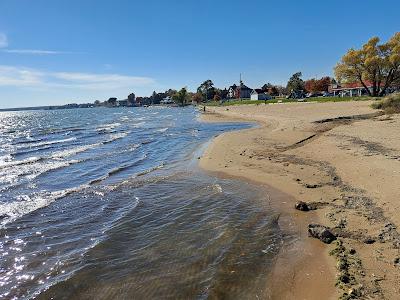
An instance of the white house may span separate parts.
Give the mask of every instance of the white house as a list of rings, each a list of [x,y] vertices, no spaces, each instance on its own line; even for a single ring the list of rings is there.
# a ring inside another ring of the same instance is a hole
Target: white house
[[[174,100],[173,102],[172,97],[168,96],[164,98],[159,102],[162,104],[174,104]]]
[[[251,93],[251,100],[269,100],[273,98],[269,95],[269,94],[265,92],[260,89],[254,89]]]

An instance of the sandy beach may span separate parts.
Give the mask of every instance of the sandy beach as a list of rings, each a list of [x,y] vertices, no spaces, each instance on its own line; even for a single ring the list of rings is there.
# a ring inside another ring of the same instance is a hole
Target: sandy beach
[[[257,122],[259,126],[255,128],[225,133],[215,138],[199,161],[203,169],[226,176],[238,177],[264,185],[267,189],[274,190],[272,204],[282,210],[281,226],[296,233],[299,237],[295,245],[286,245],[271,277],[272,290],[276,291],[276,299],[331,299],[342,298],[397,299],[400,288],[399,257],[400,236],[396,228],[400,225],[399,205],[400,181],[400,117],[380,115],[370,107],[371,101],[330,103],[299,103],[262,105],[248,105],[224,107],[208,107],[202,118],[206,121],[222,121],[237,120]],[[329,227],[338,239],[328,245],[307,236],[309,223],[316,223]],[[294,210],[295,201],[313,202],[317,209],[309,212]]]

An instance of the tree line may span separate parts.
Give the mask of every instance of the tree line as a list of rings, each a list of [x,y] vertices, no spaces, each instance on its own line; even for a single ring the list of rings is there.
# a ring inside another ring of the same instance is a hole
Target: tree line
[[[379,37],[373,37],[359,49],[350,49],[341,59],[334,69],[336,80],[328,76],[303,80],[301,72],[297,72],[292,75],[285,86],[266,83],[261,86],[260,90],[274,97],[285,96],[294,93],[309,93],[328,92],[331,85],[336,85],[354,83],[361,84],[369,95],[375,97],[384,96],[390,88],[400,89],[400,32],[396,32],[386,43],[381,43]],[[184,106],[191,102],[197,103],[211,101],[217,101],[229,98],[229,89],[235,89],[240,87],[234,84],[228,88],[220,88],[216,87],[211,79],[207,79],[198,86],[195,92],[191,92],[185,87],[179,90],[169,89],[164,92],[159,92],[153,91],[150,97],[136,97],[133,93],[128,96],[126,100],[118,101],[124,106],[147,105],[160,104],[164,99],[168,98],[174,100],[178,104]],[[94,106],[102,106],[113,107],[118,104],[117,98],[110,98],[105,102],[95,101]]]

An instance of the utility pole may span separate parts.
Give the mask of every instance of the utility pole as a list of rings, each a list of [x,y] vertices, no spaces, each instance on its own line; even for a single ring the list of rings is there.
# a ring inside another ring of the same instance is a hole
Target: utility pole
[[[241,72],[240,74],[239,89],[239,100],[242,101],[241,96],[241,91],[242,79]]]

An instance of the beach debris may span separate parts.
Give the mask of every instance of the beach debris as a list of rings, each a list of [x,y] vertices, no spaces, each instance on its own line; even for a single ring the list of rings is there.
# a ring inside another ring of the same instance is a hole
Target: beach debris
[[[372,244],[376,242],[375,239],[374,239],[370,237],[366,238],[362,241],[366,244]]]
[[[296,201],[295,208],[296,209],[302,211],[309,211],[310,209],[307,203],[302,201],[298,201],[297,203]]]
[[[302,211],[306,211],[317,210],[317,209],[325,206],[329,204],[326,202],[309,202],[309,203],[302,201],[297,201],[295,205],[295,209]]]
[[[318,239],[323,242],[327,244],[329,244],[335,240],[336,240],[336,236],[330,231],[330,228],[322,225],[316,224],[309,224],[308,226],[308,230],[309,236]]]
[[[394,260],[394,265],[396,266],[400,266],[400,257],[396,257]]]
[[[305,184],[305,187],[309,189],[313,189],[321,187],[321,185],[319,184]]]

